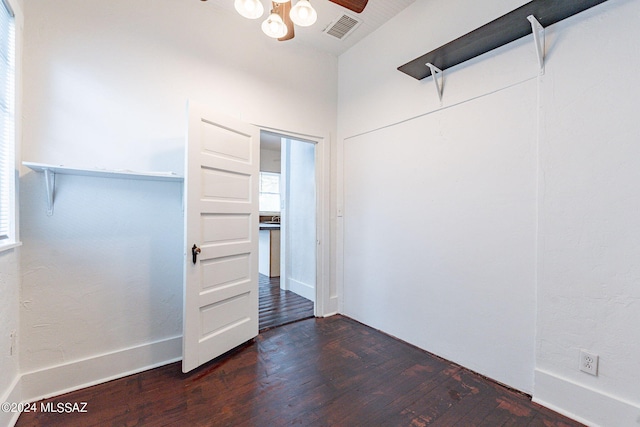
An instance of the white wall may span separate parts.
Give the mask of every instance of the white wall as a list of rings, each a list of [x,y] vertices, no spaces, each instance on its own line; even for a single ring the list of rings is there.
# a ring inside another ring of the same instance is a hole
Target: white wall
[[[18,347],[12,349],[11,334],[19,331],[19,316],[18,312],[19,302],[19,285],[20,281],[19,262],[19,248],[0,252],[0,367],[0,402],[20,402],[20,392],[15,388],[19,373]],[[10,420],[15,414],[0,412],[0,424],[8,425]]]
[[[345,272],[344,303],[346,313],[366,323],[504,383],[531,392],[532,384],[535,284],[535,119],[535,84],[529,83],[393,127],[349,139],[345,143]],[[499,111],[499,115],[485,115],[488,110]]]
[[[21,367],[24,372],[32,372],[89,358],[181,335],[182,321],[182,198],[181,184],[62,175],[56,177],[56,196],[53,216],[46,216],[43,176],[30,173],[22,177],[21,190],[24,195],[21,207],[23,247],[22,254],[23,283],[21,297]]]
[[[534,46],[521,41],[445,72],[443,104],[441,108],[432,78],[418,81],[395,70],[398,66],[516,7],[490,3],[490,12],[461,0],[448,3],[419,1],[340,58],[339,133],[343,140],[344,202],[344,312],[361,321],[528,393],[533,390],[535,311],[535,245],[537,70]],[[448,16],[456,17],[460,25],[448,25]],[[361,77],[365,69],[369,78]]]
[[[640,144],[640,87],[637,83],[637,71],[640,67],[640,6],[638,2],[616,0],[560,24],[551,32],[551,51],[541,89],[542,132],[540,141],[541,195],[539,209],[539,239],[536,382],[534,397],[603,426],[625,426],[640,425],[640,333],[640,244]],[[599,374],[596,378],[576,369],[580,348],[600,355]],[[596,77],[600,64],[607,64],[607,71]]]
[[[339,58],[339,131],[341,139],[399,122],[438,109],[439,101],[431,78],[418,81],[398,71],[397,67],[466,33],[525,3],[525,0],[494,0],[480,4],[464,0],[455,0],[444,2],[419,0]],[[536,63],[535,51],[532,42],[521,40],[492,52],[490,61],[476,59],[456,67],[456,71],[446,73],[444,105],[448,107],[535,76]],[[515,53],[517,60],[512,60]]]
[[[317,264],[316,243],[317,236],[316,221],[316,159],[315,144],[291,139],[283,139],[282,158],[285,170],[283,178],[285,187],[285,204],[283,232],[285,243],[285,260],[281,269],[285,275],[284,288],[292,291],[312,301],[316,302],[316,268]]]
[[[252,123],[312,135],[324,135],[336,129],[337,59],[298,45],[280,43],[264,37],[256,23],[230,13],[218,11],[213,3],[166,0],[123,1],[71,0],[58,1],[28,0],[25,6],[25,79],[23,160],[78,166],[183,172],[183,138],[186,130],[185,105],[192,98]],[[58,176],[53,217],[46,217],[42,177],[25,169],[22,176],[23,278],[21,313],[21,359],[27,398],[55,392],[165,362],[180,355],[182,299],[182,232],[181,193],[179,184]],[[309,78],[316,83],[307,87]]]
[[[419,82],[395,70],[398,66],[525,3],[521,1],[474,2],[462,0],[442,2],[418,1],[389,23],[339,58],[339,172],[342,183],[337,230],[344,243],[343,291],[346,314],[531,394],[540,402],[593,425],[635,425],[640,419],[637,360],[640,313],[637,309],[638,253],[637,237],[640,202],[634,195],[638,176],[637,135],[638,92],[634,73],[640,60],[637,25],[640,7],[636,1],[611,0],[547,30],[547,73],[539,78],[532,39],[523,39],[445,72],[444,104],[440,105],[431,77]],[[577,371],[579,348],[589,349],[602,357],[598,378]]]

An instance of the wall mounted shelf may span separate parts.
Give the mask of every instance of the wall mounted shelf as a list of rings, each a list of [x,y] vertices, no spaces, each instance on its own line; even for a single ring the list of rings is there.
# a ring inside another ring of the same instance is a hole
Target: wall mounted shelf
[[[533,16],[543,28],[565,19],[608,0],[534,0],[457,39],[450,42],[399,67],[398,70],[420,80],[432,75],[432,68],[426,65],[430,64],[440,70],[444,70],[500,47],[532,33],[532,24],[529,17]]]
[[[87,176],[95,177],[110,178],[141,180],[166,181],[171,182],[181,182],[184,178],[171,172],[141,172],[125,170],[116,170],[94,169],[75,168],[38,163],[30,162],[22,162],[22,164],[36,172],[43,173],[44,175],[47,198],[47,213],[49,216],[53,215],[54,196],[55,184],[55,174],[61,174]]]

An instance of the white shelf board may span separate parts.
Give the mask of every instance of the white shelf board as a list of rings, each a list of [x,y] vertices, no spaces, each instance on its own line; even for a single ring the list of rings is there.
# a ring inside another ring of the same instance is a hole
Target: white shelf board
[[[98,177],[113,178],[163,181],[182,181],[184,178],[172,172],[143,172],[123,170],[90,169],[80,168],[76,168],[24,161],[23,165],[37,172],[42,172],[48,170],[56,174],[63,174]]]
[[[61,174],[111,178],[142,180],[146,180],[176,182],[182,182],[184,178],[171,172],[141,172],[125,170],[82,169],[30,162],[22,162],[22,164],[36,172],[43,173],[45,182],[47,201],[47,215],[51,216],[53,213],[55,186],[55,174]]]

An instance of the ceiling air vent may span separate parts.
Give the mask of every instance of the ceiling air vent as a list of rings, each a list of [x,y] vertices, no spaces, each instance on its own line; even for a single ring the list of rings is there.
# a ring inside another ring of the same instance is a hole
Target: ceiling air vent
[[[361,23],[361,22],[354,18],[348,15],[344,14],[339,16],[335,19],[325,28],[324,32],[328,34],[341,40],[345,39],[348,35],[354,31]]]

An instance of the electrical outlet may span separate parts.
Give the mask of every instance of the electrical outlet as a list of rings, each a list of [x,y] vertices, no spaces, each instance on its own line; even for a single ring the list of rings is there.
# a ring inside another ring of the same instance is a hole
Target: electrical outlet
[[[592,375],[597,376],[598,366],[598,362],[599,356],[588,352],[581,349],[580,356],[580,367],[579,365],[580,370],[587,373]]]

